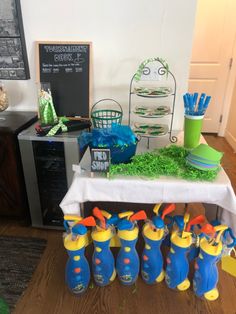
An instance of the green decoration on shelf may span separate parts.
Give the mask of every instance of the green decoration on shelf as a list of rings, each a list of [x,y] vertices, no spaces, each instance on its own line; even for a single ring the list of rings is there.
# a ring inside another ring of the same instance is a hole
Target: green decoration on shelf
[[[46,91],[42,89],[39,94],[39,100],[38,98],[39,104],[39,112],[40,120],[42,125],[53,125],[57,123],[58,122],[58,118],[54,107],[53,102],[52,96],[50,90]]]
[[[120,175],[137,176],[141,176],[151,178],[157,178],[161,176],[170,176],[182,178],[188,180],[197,181],[213,181],[216,177],[220,168],[215,170],[207,171],[202,171],[194,168],[188,165],[186,161],[186,158],[189,153],[190,152],[181,146],[171,145],[168,147],[137,155],[132,158],[132,162],[128,164],[123,164],[111,165],[110,172],[110,176]]]
[[[141,78],[143,74],[143,72],[147,64],[153,62],[157,61],[160,62],[166,71],[166,75],[168,76],[169,66],[167,62],[164,59],[157,57],[153,58],[150,58],[144,61],[140,64],[138,69],[136,73],[135,74],[134,78],[136,82],[140,81]]]
[[[69,119],[65,117],[60,117],[59,120],[58,124],[57,124],[53,127],[50,130],[47,134],[46,136],[53,136],[57,133],[60,128],[61,128],[62,132],[67,132],[68,128],[67,127],[64,123],[69,121]]]

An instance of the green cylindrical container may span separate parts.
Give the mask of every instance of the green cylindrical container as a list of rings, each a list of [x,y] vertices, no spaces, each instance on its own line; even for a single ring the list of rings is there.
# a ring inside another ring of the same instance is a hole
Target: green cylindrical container
[[[201,133],[203,118],[204,117],[203,115],[199,116],[195,116],[185,115],[184,128],[184,147],[190,149],[197,147],[199,144]]]

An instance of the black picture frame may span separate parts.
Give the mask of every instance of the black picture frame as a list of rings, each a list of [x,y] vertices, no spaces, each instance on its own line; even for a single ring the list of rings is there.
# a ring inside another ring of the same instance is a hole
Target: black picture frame
[[[5,80],[25,80],[30,79],[30,74],[26,48],[24,32],[20,0],[1,0],[0,3],[0,79]]]

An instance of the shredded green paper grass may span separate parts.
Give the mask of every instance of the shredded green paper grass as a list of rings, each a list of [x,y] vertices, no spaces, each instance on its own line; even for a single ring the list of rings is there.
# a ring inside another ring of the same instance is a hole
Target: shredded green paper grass
[[[185,148],[181,146],[171,145],[171,146],[150,152],[145,153],[137,155],[132,158],[132,162],[128,164],[123,164],[111,165],[110,172],[111,176],[119,175],[136,176],[142,176],[150,178],[157,178],[164,175],[182,178],[188,180],[197,181],[213,181],[216,177],[219,171],[219,167],[217,170],[206,171],[198,170],[187,164],[186,157],[189,153]]]

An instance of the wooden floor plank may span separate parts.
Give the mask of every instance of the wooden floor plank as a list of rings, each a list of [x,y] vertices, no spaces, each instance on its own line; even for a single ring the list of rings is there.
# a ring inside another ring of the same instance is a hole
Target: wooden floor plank
[[[0,234],[31,237],[39,237],[47,239],[47,246],[39,264],[25,293],[19,301],[14,313],[19,314],[86,314],[105,313],[120,314],[138,314],[175,313],[180,314],[199,313],[219,313],[232,314],[236,313],[236,279],[224,272],[220,270],[219,288],[220,294],[220,298],[214,302],[208,302],[195,297],[191,288],[188,292],[178,292],[168,289],[164,283],[151,286],[146,285],[139,277],[136,287],[125,287],[120,284],[117,279],[112,285],[102,288],[97,287],[89,288],[87,292],[81,297],[77,297],[71,294],[67,288],[64,281],[64,273],[67,256],[62,244],[62,231],[42,230],[29,227],[25,227],[16,222],[10,222],[3,219],[0,223]],[[223,138],[211,136],[204,137],[210,145],[225,152],[223,160],[223,164],[232,182],[233,187],[236,191],[236,157],[232,150]],[[194,210],[202,214],[203,210],[201,206],[194,204]],[[180,204],[180,212],[182,207]]]

